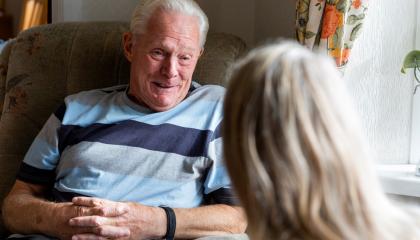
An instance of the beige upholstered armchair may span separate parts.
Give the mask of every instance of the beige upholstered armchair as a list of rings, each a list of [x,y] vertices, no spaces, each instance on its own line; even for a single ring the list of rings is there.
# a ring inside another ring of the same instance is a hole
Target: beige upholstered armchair
[[[128,23],[110,22],[100,23],[64,23],[48,25],[30,29],[20,34],[6,45],[0,56],[0,122],[0,201],[2,202],[15,179],[15,175],[30,144],[49,116],[59,105],[65,96],[83,90],[110,86],[128,82],[129,76],[129,64],[123,55],[121,40],[122,33],[128,29]],[[225,85],[229,75],[229,67],[245,50],[245,44],[238,38],[231,35],[219,33],[209,33],[204,53],[197,66],[193,79],[203,84],[216,84]],[[6,234],[1,223],[0,228],[0,236]]]

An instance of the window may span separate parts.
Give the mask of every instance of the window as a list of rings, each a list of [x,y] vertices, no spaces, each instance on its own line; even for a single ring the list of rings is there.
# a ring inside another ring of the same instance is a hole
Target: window
[[[410,163],[414,164],[416,163],[420,163],[420,93],[419,88],[416,93],[413,97],[412,111],[411,134],[411,138],[410,159]],[[420,3],[416,0],[416,23],[417,21],[416,28],[416,36],[415,34],[416,41],[415,48],[420,50]],[[414,79],[414,76],[412,76],[413,84],[417,84]]]
[[[417,115],[417,129],[412,128],[413,115],[413,108],[420,109],[420,100],[416,100],[416,106],[413,105],[413,88],[412,73],[404,75],[400,71],[402,61],[407,52],[415,48],[415,43],[417,14],[417,0],[410,0],[399,2],[388,0],[380,0],[371,4],[360,36],[356,41],[350,57],[350,61],[345,73],[345,80],[348,85],[356,103],[356,107],[359,111],[364,129],[375,159],[379,164],[404,164],[413,163],[411,150],[416,151],[420,158],[420,140],[413,140],[420,137],[420,119]],[[417,93],[416,98],[420,97]],[[416,46],[420,48],[420,44]]]

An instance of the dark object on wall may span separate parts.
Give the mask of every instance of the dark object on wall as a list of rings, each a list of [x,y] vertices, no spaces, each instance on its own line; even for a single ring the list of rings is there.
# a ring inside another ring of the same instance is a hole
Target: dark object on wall
[[[48,11],[47,18],[47,22],[48,24],[52,23],[52,0],[48,0],[48,8],[47,6],[48,10],[46,11]]]
[[[5,2],[4,0],[0,0],[0,39],[2,40],[6,40],[10,38],[12,38],[13,32],[12,17],[6,14],[5,9]]]
[[[0,15],[0,39],[6,40],[13,37],[13,32],[12,17],[8,15],[4,14],[5,15]]]

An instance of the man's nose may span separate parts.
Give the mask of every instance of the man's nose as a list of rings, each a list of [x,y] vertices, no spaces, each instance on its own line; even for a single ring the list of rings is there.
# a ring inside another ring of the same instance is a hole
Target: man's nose
[[[177,62],[175,57],[167,57],[164,62],[163,66],[162,67],[162,74],[168,78],[172,78],[177,76],[178,74],[177,66]]]

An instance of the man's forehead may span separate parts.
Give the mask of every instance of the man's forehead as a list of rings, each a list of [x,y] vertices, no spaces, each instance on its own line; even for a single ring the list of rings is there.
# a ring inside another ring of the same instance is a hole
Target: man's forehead
[[[169,11],[157,10],[151,17],[148,22],[145,33],[150,38],[166,36],[170,37],[177,38],[182,42],[187,42],[189,41],[198,43],[200,38],[199,21],[197,17],[181,13],[174,11]]]
[[[175,36],[177,37],[167,35],[157,34],[147,34],[147,33],[142,36],[139,36],[139,38],[144,40],[146,45],[150,47],[172,48],[176,48],[179,50],[195,51],[199,49],[199,44],[198,46],[197,41],[191,38],[182,36],[183,37]]]

